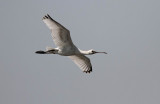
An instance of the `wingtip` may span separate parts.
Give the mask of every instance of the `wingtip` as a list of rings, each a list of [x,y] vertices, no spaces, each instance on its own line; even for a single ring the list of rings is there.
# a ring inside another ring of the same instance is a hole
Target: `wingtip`
[[[49,14],[47,14],[41,19],[43,20],[48,19],[52,19]]]
[[[47,12],[47,16],[50,17],[50,16]]]
[[[47,19],[51,16],[47,15],[49,14],[45,15],[42,19],[42,20]]]
[[[86,73],[91,73],[92,71],[92,65],[88,70],[82,71]]]

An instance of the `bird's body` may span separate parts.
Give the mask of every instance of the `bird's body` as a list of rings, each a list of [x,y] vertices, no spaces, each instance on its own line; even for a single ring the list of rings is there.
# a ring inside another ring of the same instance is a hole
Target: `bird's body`
[[[83,72],[90,73],[92,70],[92,66],[89,58],[88,58],[84,55],[89,55],[97,53],[105,53],[106,55],[106,52],[97,52],[92,50],[84,51],[81,50],[76,47],[73,43],[71,39],[69,30],[67,29],[56,21],[54,20],[47,14],[47,15],[43,17],[43,21],[51,31],[53,33],[51,34],[54,42],[57,47],[57,48],[46,47],[46,51],[38,51],[35,53],[42,54],[58,54],[64,56],[69,56],[69,58],[73,60],[75,64],[77,64],[80,68],[81,70],[82,68]]]

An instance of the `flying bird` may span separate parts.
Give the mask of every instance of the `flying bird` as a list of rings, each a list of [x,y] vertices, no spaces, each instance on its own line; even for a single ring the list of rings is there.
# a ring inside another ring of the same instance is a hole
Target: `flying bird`
[[[83,72],[88,73],[92,72],[92,66],[89,58],[84,55],[91,55],[97,53],[101,53],[108,54],[105,52],[98,52],[93,50],[93,49],[86,51],[81,50],[74,45],[71,39],[70,33],[71,32],[59,23],[53,19],[47,14],[48,15],[45,15],[42,19],[43,21],[51,31],[51,35],[54,42],[57,47],[57,48],[46,47],[46,51],[41,51],[43,50],[37,51],[34,53],[41,54],[58,54],[62,56],[68,56]]]

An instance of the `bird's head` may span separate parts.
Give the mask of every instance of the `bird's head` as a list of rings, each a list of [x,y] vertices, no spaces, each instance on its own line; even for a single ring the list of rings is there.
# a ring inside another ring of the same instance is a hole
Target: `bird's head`
[[[100,52],[94,51],[92,48],[90,51],[89,49],[89,54],[92,54],[101,53],[108,54],[105,52]]]

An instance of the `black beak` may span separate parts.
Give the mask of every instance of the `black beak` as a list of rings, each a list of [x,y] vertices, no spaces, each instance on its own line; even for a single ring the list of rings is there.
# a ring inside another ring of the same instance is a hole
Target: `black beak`
[[[105,52],[101,52],[93,51],[93,53],[101,53],[108,54]]]

